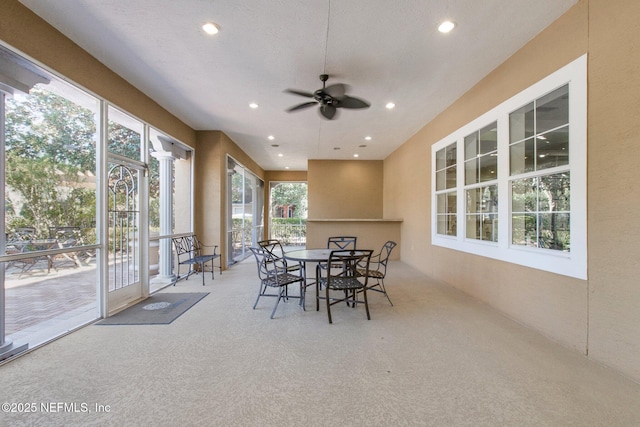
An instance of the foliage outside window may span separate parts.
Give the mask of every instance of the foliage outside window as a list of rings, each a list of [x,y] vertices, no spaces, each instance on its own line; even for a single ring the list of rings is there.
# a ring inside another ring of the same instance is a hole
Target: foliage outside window
[[[308,212],[308,205],[307,182],[283,182],[272,185],[270,193],[271,214],[270,217],[269,238],[279,240],[285,245],[304,245],[306,242],[306,220]]]
[[[72,95],[77,101],[60,96],[44,87],[37,86],[27,95],[16,95],[6,101],[6,161],[5,165],[6,187],[6,230],[10,241],[17,228],[35,227],[35,237],[41,239],[50,238],[50,228],[64,226],[81,227],[84,243],[95,243],[95,223],[96,189],[95,185],[96,157],[96,123],[97,101],[85,94],[76,93],[70,88],[65,88],[65,92]]]
[[[142,141],[141,137],[143,130],[143,126],[141,122],[113,107],[109,105],[108,114],[108,151],[137,161],[143,160],[141,151]]]

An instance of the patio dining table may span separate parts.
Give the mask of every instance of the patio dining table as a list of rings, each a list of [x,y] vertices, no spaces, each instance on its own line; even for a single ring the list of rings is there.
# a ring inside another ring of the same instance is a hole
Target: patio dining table
[[[306,295],[306,288],[316,283],[315,282],[309,283],[307,281],[307,272],[306,263],[328,263],[332,250],[334,249],[322,248],[312,249],[295,250],[283,253],[283,257],[288,261],[298,262],[301,264],[302,272],[304,279],[304,290]],[[305,296],[301,294],[300,303],[305,308]],[[316,281],[320,278],[316,277]]]
[[[331,253],[331,249],[324,248],[322,249],[307,249],[290,251],[283,253],[283,257],[288,261],[298,262],[301,264],[302,274],[304,278],[304,292],[300,299],[300,305],[305,309],[305,300],[306,288],[314,283],[308,283],[307,271],[306,264],[312,262],[328,262]]]

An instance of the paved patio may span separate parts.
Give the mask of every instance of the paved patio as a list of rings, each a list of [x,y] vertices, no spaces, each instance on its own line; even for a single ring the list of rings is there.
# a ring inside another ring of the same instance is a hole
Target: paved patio
[[[97,295],[97,271],[94,258],[86,265],[77,266],[73,263],[65,262],[58,264],[54,263],[53,268],[49,268],[47,259],[42,259],[25,271],[19,266],[10,266],[5,273],[5,323],[6,327],[5,336],[17,344],[28,342],[33,347],[98,318]],[[304,248],[304,246],[285,246],[286,251]],[[166,285],[151,285],[152,293]],[[253,262],[251,256],[248,261]]]
[[[96,297],[96,272],[95,261],[79,267],[69,263],[48,271],[47,261],[40,261],[24,273],[21,268],[9,267],[5,273],[5,334],[8,339],[20,344],[29,342],[30,346],[37,345],[96,318],[97,314]]]
[[[31,346],[42,343],[98,318],[99,314],[97,304],[97,271],[94,259],[87,264],[79,266],[69,263],[60,264],[49,270],[46,260],[41,260],[25,272],[18,266],[9,267],[5,273],[5,321],[6,327],[5,334],[7,338],[17,343],[29,342]],[[152,293],[162,285],[152,285]]]

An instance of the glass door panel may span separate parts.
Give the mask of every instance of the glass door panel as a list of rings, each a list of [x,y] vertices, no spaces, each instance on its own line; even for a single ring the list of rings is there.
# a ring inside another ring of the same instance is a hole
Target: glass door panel
[[[249,247],[257,245],[257,241],[262,240],[263,232],[264,182],[241,165],[229,157],[227,167],[228,177],[227,188],[228,198],[227,215],[228,219],[227,224],[228,235],[227,240],[228,266],[251,255]]]

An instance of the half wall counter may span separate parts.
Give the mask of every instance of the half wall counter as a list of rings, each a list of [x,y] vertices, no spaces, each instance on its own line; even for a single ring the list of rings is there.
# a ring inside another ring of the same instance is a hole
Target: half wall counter
[[[306,248],[322,248],[326,247],[328,238],[334,236],[355,236],[358,238],[357,243],[358,248],[374,249],[374,254],[378,252],[386,241],[391,240],[397,243],[398,245],[391,254],[390,259],[396,260],[400,259],[401,246],[401,233],[402,219],[314,219],[308,218],[307,225]]]

